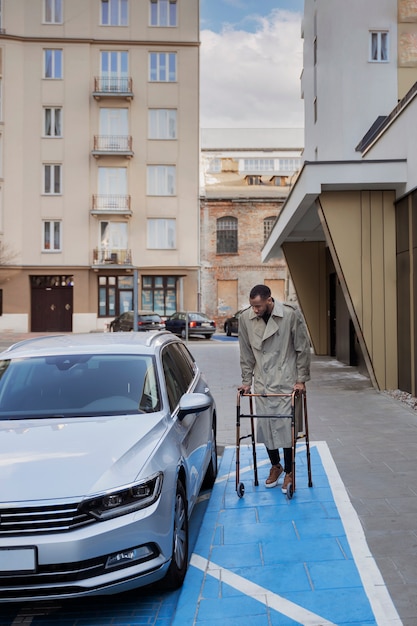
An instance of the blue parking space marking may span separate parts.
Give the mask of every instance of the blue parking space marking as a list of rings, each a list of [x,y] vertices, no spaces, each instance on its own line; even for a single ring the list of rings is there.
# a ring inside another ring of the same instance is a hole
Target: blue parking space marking
[[[190,567],[177,606],[173,626],[212,626],[225,620],[231,624],[265,626],[400,626],[401,622],[368,546],[359,520],[353,508],[326,443],[316,442],[310,444],[313,487],[309,488],[305,444],[297,444],[296,467],[296,489],[292,499],[288,500],[279,487],[267,490],[264,485],[270,466],[264,446],[257,446],[259,486],[254,487],[252,450],[250,446],[241,446],[239,479],[245,483],[245,497],[238,498],[235,488],[235,448],[225,448],[219,472],[191,559]]]

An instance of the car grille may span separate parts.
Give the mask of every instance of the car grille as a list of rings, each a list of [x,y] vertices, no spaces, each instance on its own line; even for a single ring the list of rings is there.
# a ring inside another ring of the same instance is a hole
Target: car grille
[[[106,566],[108,555],[104,555],[97,558],[77,562],[52,565],[38,565],[35,573],[23,573],[13,572],[9,574],[0,573],[0,602],[6,599],[10,601],[29,598],[33,599],[45,597],[64,596],[74,596],[86,590],[85,586],[81,585],[81,581],[94,578],[110,572]],[[149,561],[157,557],[159,552],[155,544],[148,544],[152,551],[149,555],[136,563]],[[128,568],[130,564],[123,564],[113,570],[120,570]],[[150,572],[159,568],[159,565],[148,570]]]
[[[87,513],[80,512],[78,508],[78,503],[46,506],[26,507],[20,507],[0,509],[0,537],[11,536],[20,536],[42,534],[54,532],[66,532],[80,527],[95,522],[95,518]]]

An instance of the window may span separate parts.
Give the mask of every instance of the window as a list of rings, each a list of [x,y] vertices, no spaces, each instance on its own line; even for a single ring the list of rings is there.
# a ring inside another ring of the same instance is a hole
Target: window
[[[177,26],[177,0],[150,0],[150,26],[169,27],[173,27]]]
[[[102,51],[100,56],[101,70],[100,76],[102,89],[106,91],[118,92],[127,91],[129,87],[128,66],[128,51]]]
[[[104,149],[111,150],[121,150],[128,149],[129,145],[128,130],[128,108],[100,108],[100,137],[101,145]]]
[[[118,196],[127,194],[127,168],[123,167],[114,168],[110,167],[98,167],[98,193],[102,195]]]
[[[176,219],[163,219],[160,218],[156,219],[147,219],[147,247],[150,249],[175,249],[176,245]]]
[[[176,194],[176,170],[175,166],[157,165],[159,166],[147,166],[147,195],[171,196]]]
[[[48,221],[43,221],[43,251],[61,251],[61,221]]]
[[[44,22],[50,24],[61,24],[63,21],[63,0],[44,0]]]
[[[246,181],[248,185],[262,185],[262,177],[258,175],[254,175],[252,176],[248,176],[246,177]]]
[[[298,171],[300,169],[300,165],[301,161],[299,158],[287,158],[283,159],[279,159],[279,170],[283,171],[288,172]]]
[[[152,82],[175,82],[177,79],[177,62],[176,53],[168,53],[149,53],[149,80]]]
[[[128,26],[128,0],[101,0],[101,24],[104,26]]]
[[[126,250],[128,241],[127,222],[118,222],[102,221],[100,224],[100,248],[108,254],[106,258],[110,259],[113,251]]]
[[[170,344],[162,351],[162,362],[168,397],[171,411],[174,411],[179,402],[181,397],[189,390],[194,377],[194,373],[192,364],[183,351],[176,344]]]
[[[133,309],[134,276],[100,276],[99,279],[98,297],[99,295],[98,312],[99,317],[114,317],[126,311]]]
[[[100,108],[100,135],[115,136],[121,136],[125,137],[128,133],[128,108]]]
[[[221,158],[211,158],[209,162],[208,169],[208,171],[213,173],[217,173],[222,171],[222,162]]]
[[[233,217],[222,217],[217,220],[217,246],[216,250],[217,254],[238,253],[238,220]]]
[[[62,137],[62,107],[55,108],[46,107],[44,110],[44,135],[47,137]]]
[[[177,138],[177,110],[173,109],[149,109],[148,120],[149,127],[148,131],[149,139],[167,139],[172,140]]]
[[[62,182],[62,166],[59,164],[44,164],[44,178],[43,193],[50,195],[57,195],[61,194]]]
[[[276,220],[276,216],[271,216],[266,218],[265,218],[263,222],[264,238],[264,243],[266,242],[271,232]]]
[[[63,51],[59,49],[45,49],[44,52],[44,78],[55,79],[62,79],[63,75],[62,64]]]
[[[243,166],[244,171],[274,171],[274,159],[254,158],[250,159],[244,159],[244,168]]]
[[[388,62],[388,31],[374,31],[370,33],[370,61],[375,62]]]
[[[164,317],[170,316],[177,310],[176,295],[176,286],[177,278],[174,276],[142,276],[142,309],[147,310],[151,310]]]

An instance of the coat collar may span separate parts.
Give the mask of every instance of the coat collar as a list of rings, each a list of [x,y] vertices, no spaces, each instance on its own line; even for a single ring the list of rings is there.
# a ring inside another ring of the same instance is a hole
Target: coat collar
[[[259,334],[258,341],[264,341],[273,335],[280,332],[279,331],[280,322],[284,315],[283,310],[283,304],[280,302],[274,301],[274,307],[267,325],[264,328],[263,324],[256,324],[254,328],[255,330],[255,334]],[[251,308],[249,315],[249,320],[255,320],[257,316]]]
[[[283,309],[283,303],[278,301],[274,300],[274,306],[273,310],[271,314],[271,317],[278,317],[282,318],[284,316]],[[249,319],[253,319],[257,317],[255,313],[252,308],[250,308]]]

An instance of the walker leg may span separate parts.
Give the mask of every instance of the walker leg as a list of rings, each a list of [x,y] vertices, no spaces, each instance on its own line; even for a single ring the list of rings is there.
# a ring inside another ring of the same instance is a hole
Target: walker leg
[[[240,409],[239,398],[236,409],[236,457],[235,480],[235,487],[239,495],[238,487],[239,485],[240,461]]]
[[[255,438],[254,419],[252,416],[250,420],[251,422],[251,436],[252,452],[254,468],[254,485],[257,486],[259,485],[258,476],[257,462],[256,445]],[[251,396],[250,401],[250,411],[251,417],[253,414],[253,402]]]
[[[304,394],[303,404],[304,412],[305,431],[306,435],[306,452],[307,458],[308,480],[308,488],[313,486],[312,480],[311,465],[310,452],[309,439],[308,422],[307,407],[307,403],[306,394]]]

